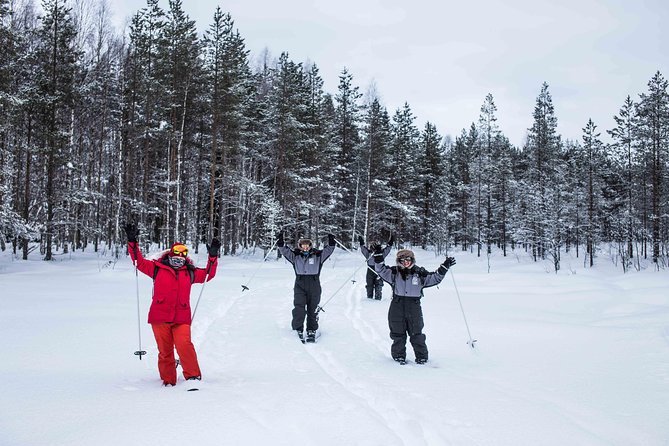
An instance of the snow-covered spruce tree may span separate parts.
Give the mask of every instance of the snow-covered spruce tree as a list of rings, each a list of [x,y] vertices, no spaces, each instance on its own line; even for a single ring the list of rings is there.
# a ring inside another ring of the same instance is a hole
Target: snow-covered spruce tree
[[[304,235],[304,228],[297,225],[303,202],[302,196],[304,192],[303,180],[298,172],[304,168],[302,158],[306,151],[308,127],[305,121],[309,99],[309,90],[302,64],[298,64],[290,60],[287,53],[282,53],[276,67],[272,82],[270,109],[267,116],[268,154],[271,163],[268,167],[272,175],[272,188],[275,198],[284,208],[284,224],[289,225],[294,237]]]
[[[337,154],[335,167],[337,171],[335,176],[337,184],[336,201],[334,213],[337,217],[334,227],[339,229],[343,244],[350,244],[355,238],[354,234],[358,231],[357,220],[358,215],[363,215],[360,211],[360,206],[363,201],[360,195],[360,188],[365,166],[361,166],[359,153],[361,149],[360,124],[360,100],[362,96],[357,85],[353,85],[353,75],[344,67],[339,77],[338,90],[334,97],[335,101],[335,120],[334,135]]]
[[[160,99],[165,97],[162,62],[164,43],[165,12],[158,6],[158,0],[147,0],[147,7],[140,10],[131,18],[129,44],[123,66],[125,79],[123,105],[122,154],[121,152],[123,195],[126,200],[120,213],[127,218],[137,222],[144,237],[139,240],[146,243],[164,241],[163,237],[166,223],[163,215],[165,207],[157,203],[165,203],[164,186],[167,179],[167,158],[164,148],[167,142],[163,138],[167,122],[162,120],[164,116]]]
[[[600,134],[597,130],[597,127],[590,118],[583,130],[583,143],[582,148],[583,152],[585,183],[585,201],[587,209],[584,227],[585,234],[585,245],[587,257],[587,262],[591,268],[594,264],[594,258],[603,228],[602,213],[604,209],[603,196],[603,192],[604,182],[602,177],[606,165],[603,150],[603,144],[599,138]]]
[[[15,234],[18,238],[17,243],[20,247],[23,259],[27,260],[30,249],[29,241],[38,239],[43,231],[44,207],[40,204],[44,194],[46,180],[42,174],[44,158],[41,154],[41,138],[38,138],[36,126],[40,119],[37,112],[40,108],[37,72],[40,62],[38,58],[39,39],[36,31],[40,25],[40,20],[37,16],[33,4],[13,5],[11,13],[3,16],[4,38],[8,39],[3,45],[3,87],[2,124],[6,130],[6,149],[12,152],[13,165],[8,166],[13,172],[6,179],[17,179],[12,187],[13,201],[16,212],[20,217],[23,224]]]
[[[336,231],[335,220],[333,213],[335,207],[336,183],[337,172],[333,168],[336,162],[337,153],[335,117],[336,113],[332,98],[323,91],[324,82],[320,75],[319,67],[313,62],[306,71],[306,82],[308,93],[308,100],[304,117],[306,128],[306,139],[301,161],[298,165],[298,176],[303,194],[303,204],[300,208],[297,217],[300,221],[304,221],[304,235],[314,238],[324,235],[323,233]]]
[[[387,223],[393,217],[390,205],[392,194],[389,183],[392,173],[390,165],[391,135],[391,129],[390,118],[386,109],[382,106],[378,98],[373,91],[370,97],[370,101],[366,106],[361,128],[362,140],[360,155],[361,174],[363,187],[361,187],[360,194],[362,198],[362,223],[358,232],[367,241],[385,241],[391,235]]]
[[[651,245],[651,258],[656,267],[666,266],[669,231],[669,219],[665,216],[669,214],[669,176],[668,172],[669,158],[669,102],[668,83],[659,70],[648,83],[648,91],[640,95],[637,107],[639,137],[641,142],[640,153],[644,167],[644,175],[649,193],[649,206],[644,215],[644,220],[647,224]]]
[[[533,125],[528,131],[528,140],[523,150],[528,160],[528,169],[524,177],[526,183],[527,219],[523,224],[530,231],[530,238],[524,241],[530,245],[534,260],[545,259],[547,248],[553,252],[558,254],[564,240],[564,235],[560,230],[564,227],[560,221],[560,216],[564,202],[562,195],[564,191],[560,174],[564,172],[564,168],[561,164],[561,139],[557,132],[557,120],[552,102],[552,98],[548,89],[548,84],[544,82],[536,100],[533,116]],[[554,255],[556,271],[559,267],[559,258]]]
[[[494,205],[493,200],[493,185],[495,174],[494,160],[495,148],[500,132],[497,122],[496,113],[497,109],[492,96],[489,92],[481,108],[477,126],[478,142],[474,147],[475,151],[471,171],[475,182],[473,194],[475,200],[472,204],[475,209],[477,256],[481,256],[481,247],[485,245],[487,255],[490,255],[493,241],[497,237],[493,223],[494,219],[493,212]]]
[[[18,30],[13,29],[8,0],[0,0],[0,44],[3,50],[0,54],[0,239],[0,248],[3,252],[6,248],[5,239],[13,240],[15,248],[19,237],[25,237],[25,223],[20,214],[20,205],[18,201],[19,182],[15,181],[13,172],[20,172],[20,155],[18,142],[22,140],[14,115],[20,111],[14,104],[19,103],[19,96],[14,87],[19,76],[17,62],[18,52],[20,43]]]
[[[447,154],[447,182],[450,186],[450,197],[449,216],[451,231],[453,235],[455,244],[459,244],[464,252],[473,246],[474,239],[473,228],[474,217],[470,208],[470,203],[472,195],[472,186],[471,163],[478,138],[476,128],[473,123],[468,133],[463,129],[461,135],[457,137],[453,146]]]
[[[586,193],[587,195],[587,176],[586,172],[587,162],[585,158],[585,152],[578,141],[566,140],[563,145],[563,157],[565,164],[565,175],[563,180],[569,193],[568,200],[565,211],[566,231],[564,242],[565,252],[569,253],[573,249],[577,258],[580,257],[580,250],[587,218]]]
[[[437,188],[444,175],[445,168],[443,159],[442,146],[442,138],[433,124],[427,122],[419,138],[419,152],[416,159],[417,165],[417,176],[416,180],[420,182],[420,188],[418,192],[417,203],[421,222],[420,231],[417,235],[420,245],[425,249],[430,245],[434,244],[435,239],[443,240],[445,234],[441,234],[442,228],[436,229],[439,214],[445,211],[437,206],[438,200],[438,192]]]
[[[493,216],[491,230],[493,237],[493,241],[502,251],[505,257],[507,254],[507,249],[510,244],[513,248],[513,241],[510,236],[510,230],[512,226],[512,217],[511,210],[515,197],[514,161],[517,156],[516,149],[512,146],[507,137],[500,133],[495,137],[493,145],[492,183],[491,184],[492,189],[491,212]]]
[[[246,183],[243,178],[248,163],[245,144],[246,133],[248,129],[249,113],[252,94],[252,76],[248,61],[248,51],[238,31],[234,29],[234,22],[229,14],[224,14],[219,7],[214,14],[213,21],[203,38],[203,50],[206,78],[208,87],[204,93],[206,99],[205,114],[211,129],[207,132],[209,139],[209,177],[206,203],[207,229],[203,237],[206,240],[214,236],[219,237],[223,244],[223,255],[234,253],[238,243],[248,243],[241,228],[247,223],[239,219],[245,215],[242,209],[248,209],[240,201],[251,192],[243,187]]]
[[[633,258],[637,257],[637,268],[639,267],[638,258],[635,254],[635,244],[639,239],[635,234],[640,225],[639,218],[639,212],[636,197],[640,188],[639,184],[641,183],[638,154],[639,142],[637,127],[637,122],[635,108],[636,106],[628,94],[617,116],[613,116],[617,126],[607,131],[613,140],[610,146],[610,155],[613,171],[620,185],[618,198],[624,200],[624,204],[620,208],[614,223],[616,227],[614,231],[615,237],[614,241],[619,245],[618,252],[624,272],[631,266]]]
[[[392,225],[391,230],[398,235],[398,241],[409,244],[420,243],[419,207],[418,202],[420,195],[421,183],[419,179],[418,165],[417,161],[419,152],[419,131],[415,124],[415,117],[408,103],[405,103],[401,109],[396,110],[392,120],[393,136],[391,154],[391,170],[394,174],[389,181],[392,193],[391,207],[393,208],[394,217],[391,221]]]
[[[45,260],[53,260],[53,245],[64,243],[67,227],[59,223],[67,219],[63,205],[67,202],[67,189],[58,185],[66,182],[70,174],[67,163],[70,150],[72,125],[72,116],[75,99],[75,80],[78,72],[77,61],[79,56],[74,45],[76,33],[70,11],[61,0],[45,0],[43,4],[44,15],[38,30],[38,45],[36,49],[36,60],[38,64],[36,73],[37,81],[38,122],[36,123],[40,142],[44,148],[40,154],[44,159],[45,193],[43,200],[46,211],[43,233]]]

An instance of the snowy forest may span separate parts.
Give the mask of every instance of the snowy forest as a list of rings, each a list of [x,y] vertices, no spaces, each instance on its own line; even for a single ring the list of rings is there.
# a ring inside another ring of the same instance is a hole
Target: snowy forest
[[[131,220],[141,227],[141,243],[166,245],[176,240],[197,244],[220,237],[223,255],[234,255],[245,249],[269,249],[282,229],[290,243],[300,236],[322,240],[329,231],[350,247],[359,234],[371,242],[394,236],[401,246],[420,246],[441,253],[465,250],[481,256],[519,251],[535,260],[549,260],[558,272],[561,253],[573,252],[589,267],[600,261],[612,261],[625,271],[639,269],[646,259],[657,269],[666,268],[669,256],[669,98],[667,81],[658,70],[637,97],[621,95],[621,109],[611,111],[616,127],[602,130],[592,120],[584,122],[581,140],[565,140],[557,131],[558,122],[548,82],[538,81],[535,108],[527,111],[527,137],[520,148],[512,145],[498,124],[493,94],[481,98],[480,115],[455,138],[444,136],[431,121],[420,128],[409,104],[387,111],[374,87],[363,93],[352,72],[341,69],[337,91],[327,92],[316,62],[296,62],[284,51],[277,59],[268,51],[252,59],[231,15],[218,7],[201,36],[179,0],[169,0],[166,8],[151,0],[132,15],[126,34],[113,28],[107,2],[44,0],[40,6],[29,0],[0,0],[0,205],[0,248],[25,259],[35,249],[46,260],[70,251],[115,246],[124,249],[123,222]]]

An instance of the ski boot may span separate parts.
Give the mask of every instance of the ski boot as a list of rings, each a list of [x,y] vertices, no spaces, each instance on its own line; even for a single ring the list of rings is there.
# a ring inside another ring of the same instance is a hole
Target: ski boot
[[[198,391],[199,389],[201,378],[200,376],[193,376],[186,379],[186,390],[189,391]]]

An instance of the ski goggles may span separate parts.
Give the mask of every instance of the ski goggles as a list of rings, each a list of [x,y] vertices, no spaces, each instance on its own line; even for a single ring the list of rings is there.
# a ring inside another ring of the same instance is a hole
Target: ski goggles
[[[398,263],[414,263],[415,259],[412,257],[402,257],[397,259]]]
[[[185,245],[181,244],[172,247],[172,254],[179,256],[186,257],[188,254],[188,249]]]

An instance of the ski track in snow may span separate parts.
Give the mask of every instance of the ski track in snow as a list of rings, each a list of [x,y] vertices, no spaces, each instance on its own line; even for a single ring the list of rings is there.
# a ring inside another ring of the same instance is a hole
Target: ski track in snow
[[[411,366],[403,366],[390,362],[389,353],[390,338],[383,336],[363,316],[363,303],[383,305],[384,315],[387,310],[387,300],[363,302],[364,284],[364,269],[362,269],[363,280],[357,280],[354,285],[345,284],[336,294],[332,295],[342,284],[342,279],[350,281],[350,273],[343,272],[333,277],[328,277],[328,270],[322,273],[323,294],[321,304],[332,298],[326,305],[326,310],[321,313],[321,328],[325,324],[324,334],[316,344],[301,344],[290,328],[289,324],[294,276],[291,268],[286,271],[286,279],[278,286],[255,287],[232,298],[223,298],[223,302],[217,304],[209,317],[205,317],[193,326],[199,325],[193,343],[200,344],[206,340],[209,347],[207,354],[211,355],[211,344],[219,344],[215,339],[228,339],[236,323],[247,320],[251,317],[244,308],[244,298],[248,301],[279,292],[278,307],[274,312],[277,329],[283,333],[281,337],[282,342],[289,341],[293,350],[297,346],[302,358],[291,361],[295,373],[313,373],[312,367],[304,362],[304,353],[314,361],[324,375],[337,384],[337,392],[346,392],[350,397],[336,396],[340,398],[357,400],[362,407],[367,407],[368,416],[377,418],[401,444],[427,445],[432,444],[451,444],[443,436],[430,427],[430,420],[420,420],[402,407],[393,392],[379,392],[379,388],[385,387],[383,383],[370,383],[369,378],[352,375],[350,367],[337,358],[336,351],[328,350],[327,343],[336,333],[327,334],[327,318],[338,311],[335,307],[339,299],[344,303],[346,320],[362,340],[382,358],[388,358],[388,367],[408,370]],[[272,425],[258,415],[259,411],[242,408],[243,412],[265,429],[270,430]],[[212,354],[219,358],[219,365],[223,365],[225,361],[221,352],[226,348],[222,346]],[[235,387],[243,388],[245,379],[236,378]],[[330,392],[331,383],[320,384],[324,392]],[[235,309],[239,314],[233,315]]]
[[[370,410],[377,414],[404,444],[418,444],[422,437],[422,444],[447,444],[445,439],[441,438],[403,409],[399,408],[395,401],[389,398],[379,399],[376,392],[370,388],[369,383],[348,373],[350,369],[343,364],[327,349],[327,345],[321,345],[316,348],[311,348],[317,346],[307,346],[307,351],[318,363],[324,372],[349,392],[365,401]],[[360,334],[362,338],[385,354],[387,349],[380,348],[381,338],[371,325],[366,323],[360,312],[361,284],[351,288],[346,297],[346,315],[353,326]],[[439,443],[429,443],[427,439],[439,440]],[[365,291],[363,282],[362,291]]]

